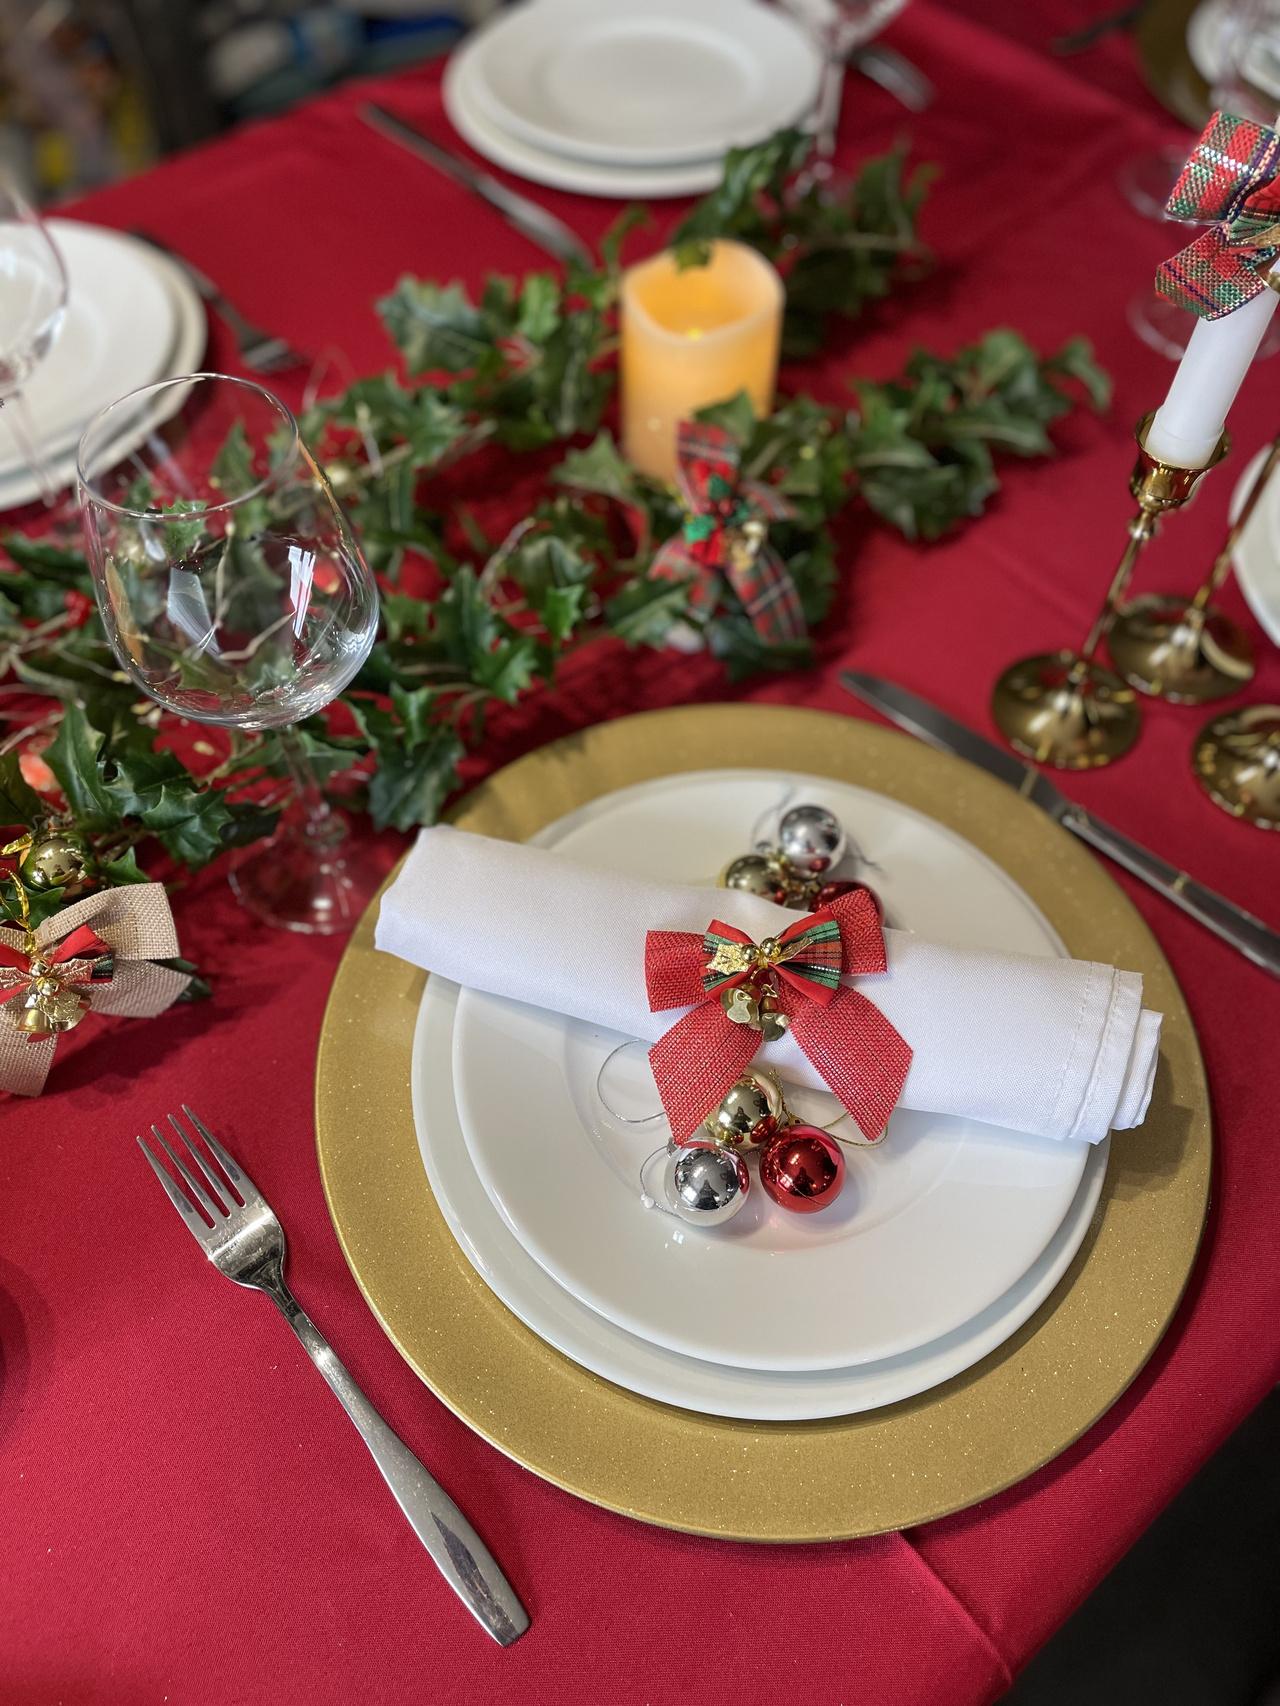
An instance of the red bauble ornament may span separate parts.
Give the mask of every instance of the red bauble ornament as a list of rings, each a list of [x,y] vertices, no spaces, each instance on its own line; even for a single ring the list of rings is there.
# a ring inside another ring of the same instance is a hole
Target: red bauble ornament
[[[836,880],[822,885],[813,897],[814,908],[830,905],[845,895],[859,891],[865,891],[872,899],[882,924],[884,920],[884,910],[878,894],[868,884],[855,880]]]
[[[843,1186],[845,1167],[841,1145],[830,1134],[812,1126],[797,1123],[775,1137],[760,1154],[760,1183],[771,1200],[783,1209],[800,1213],[816,1212],[835,1200]]]

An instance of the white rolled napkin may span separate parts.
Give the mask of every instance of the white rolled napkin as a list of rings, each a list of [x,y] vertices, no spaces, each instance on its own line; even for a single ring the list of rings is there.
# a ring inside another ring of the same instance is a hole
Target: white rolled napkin
[[[680,1010],[650,1012],[646,995],[645,938],[649,929],[703,932],[714,917],[735,925],[757,941],[779,934],[800,916],[761,898],[735,891],[652,882],[574,863],[554,852],[438,826],[421,832],[400,874],[383,899],[376,932],[376,947],[474,990],[509,997],[652,1043],[680,1019]],[[887,973],[849,980],[881,1010],[914,1050],[900,1105],[910,1109],[961,1116],[1048,1138],[1100,1142],[1110,1130],[1140,1125],[1149,1104],[1158,1054],[1160,1015],[1142,1009],[1142,977],[1098,963],[945,947],[887,928]],[[791,1037],[762,1045],[756,1060],[797,1083],[822,1090],[824,1084]]]

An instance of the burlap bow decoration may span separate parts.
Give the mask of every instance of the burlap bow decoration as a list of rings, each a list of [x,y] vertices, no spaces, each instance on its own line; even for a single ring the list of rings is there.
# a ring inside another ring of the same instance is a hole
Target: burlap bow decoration
[[[152,1017],[169,1007],[188,986],[190,976],[150,962],[178,957],[179,947],[167,894],[159,882],[109,888],[68,906],[33,930],[0,927],[0,1090],[33,1097],[41,1092],[54,1056],[58,1033],[73,1027],[88,1011],[125,1017]]]

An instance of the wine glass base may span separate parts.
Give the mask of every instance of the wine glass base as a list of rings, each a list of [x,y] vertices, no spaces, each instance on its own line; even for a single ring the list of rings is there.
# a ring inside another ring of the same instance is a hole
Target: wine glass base
[[[1280,830],[1280,705],[1252,705],[1233,712],[1221,714],[1209,721],[1197,737],[1193,753],[1193,767],[1198,782],[1215,804],[1235,818],[1269,830]]]
[[[327,834],[316,834],[288,822],[268,840],[246,850],[236,857],[228,880],[242,907],[271,926],[303,934],[334,935],[352,930],[378,888],[383,873],[376,868],[370,850],[352,842],[336,812]]]
[[[1121,676],[1142,692],[1181,704],[1205,703],[1237,691],[1252,679],[1255,671],[1252,643],[1242,628],[1211,605],[1199,616],[1184,598],[1155,594],[1135,599],[1118,613],[1108,636],[1108,649]]]
[[[1035,761],[1066,769],[1102,768],[1130,750],[1140,733],[1141,715],[1134,690],[1114,672],[1067,649],[1026,658],[1010,666],[998,679],[993,693],[992,712],[997,726],[1013,748]]]

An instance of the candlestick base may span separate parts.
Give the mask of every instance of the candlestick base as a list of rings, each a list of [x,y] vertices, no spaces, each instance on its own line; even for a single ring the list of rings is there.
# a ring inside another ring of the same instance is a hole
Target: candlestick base
[[[1069,769],[1100,768],[1129,751],[1140,732],[1140,714],[1133,689],[1114,672],[1078,653],[1066,649],[1022,659],[1005,670],[995,685],[992,706],[993,717],[1007,741],[1019,752],[1038,762]]]
[[[1213,802],[1233,817],[1265,829],[1280,830],[1280,705],[1253,705],[1215,717],[1199,732],[1193,752],[1193,766],[1198,781]]]
[[[1251,680],[1255,671],[1252,643],[1244,630],[1214,606],[1202,607],[1177,596],[1153,594],[1131,601],[1116,614],[1107,642],[1111,657],[1121,675],[1141,692],[1181,704],[1206,703],[1239,690]]]

